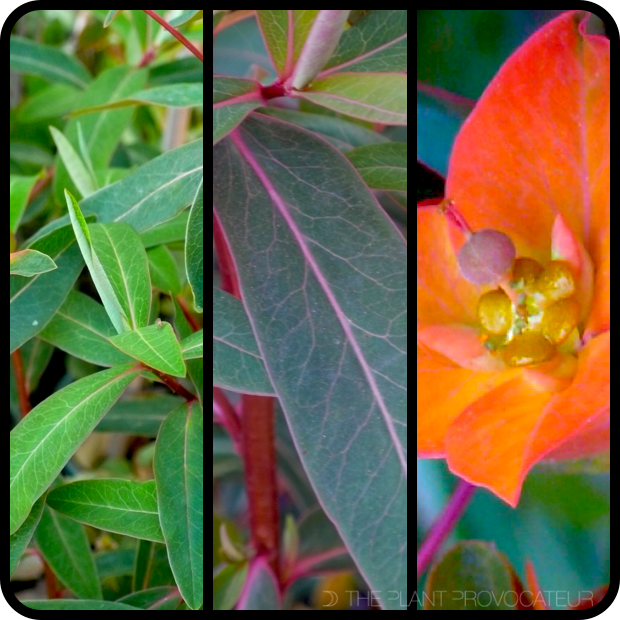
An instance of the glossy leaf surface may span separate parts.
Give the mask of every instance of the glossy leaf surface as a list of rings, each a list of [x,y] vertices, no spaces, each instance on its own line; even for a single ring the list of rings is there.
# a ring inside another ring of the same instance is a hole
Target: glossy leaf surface
[[[349,162],[335,149],[310,133],[272,118],[255,115],[245,121],[241,128],[213,148],[213,208],[222,225],[237,266],[247,312],[268,373],[285,412],[307,472],[325,509],[334,522],[372,589],[407,591],[407,251],[405,240],[380,207]],[[390,571],[383,569],[377,558],[391,558]],[[376,506],[385,507],[381,521],[376,521]],[[400,609],[399,604],[385,600],[386,609]],[[371,537],[366,530],[369,522],[375,524]],[[332,491],[337,479],[339,492]]]
[[[170,323],[163,322],[159,325],[153,325],[135,330],[126,331],[111,338],[111,342],[123,352],[157,370],[175,376],[184,377],[186,373],[186,368],[184,363],[180,345]]]
[[[196,402],[183,406],[168,416],[159,433],[155,454],[154,467],[158,495],[161,526],[167,546],[169,560],[178,586],[185,601],[191,609],[197,609],[203,604],[203,412],[199,404]]]
[[[55,393],[35,408],[10,432],[10,525],[12,535],[26,519],[34,503],[47,489],[77,449],[138,373],[131,370],[130,365],[122,365],[84,378]]]
[[[159,522],[156,488],[153,481],[143,483],[119,479],[77,481],[57,488],[47,495],[47,503],[55,510],[79,522],[107,531],[157,542],[164,542]]]

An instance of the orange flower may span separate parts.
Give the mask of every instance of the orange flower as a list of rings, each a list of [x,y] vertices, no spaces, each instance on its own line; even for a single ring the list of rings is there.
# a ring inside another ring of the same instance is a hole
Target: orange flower
[[[585,32],[589,14],[569,11],[539,30],[507,60],[459,131],[451,156],[445,194],[473,230],[494,229],[507,234],[515,245],[517,257],[533,258],[531,280],[516,274],[495,286],[474,285],[464,278],[457,263],[457,252],[467,238],[440,208],[417,208],[417,457],[446,458],[451,471],[473,484],[488,488],[513,506],[517,504],[524,478],[531,467],[543,458],[591,457],[609,450],[610,299],[609,116],[609,40]],[[480,297],[494,289],[488,307],[480,304]],[[496,301],[501,311],[508,314],[493,316]],[[507,307],[502,291],[511,299]]]

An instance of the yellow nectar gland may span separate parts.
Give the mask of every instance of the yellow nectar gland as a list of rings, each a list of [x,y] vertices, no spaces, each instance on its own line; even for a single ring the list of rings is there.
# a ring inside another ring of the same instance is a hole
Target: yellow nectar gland
[[[523,257],[515,259],[509,280],[511,287],[518,292],[514,305],[505,290],[497,289],[485,293],[479,298],[477,310],[478,320],[484,331],[485,347],[495,355],[499,355],[508,367],[518,367],[540,364],[552,358],[559,347],[574,333],[579,321],[580,306],[574,296],[576,286],[571,266],[563,261],[552,261],[545,267],[533,259]]]

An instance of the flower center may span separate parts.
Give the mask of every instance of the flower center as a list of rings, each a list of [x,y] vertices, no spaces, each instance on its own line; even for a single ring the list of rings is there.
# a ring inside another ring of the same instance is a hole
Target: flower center
[[[499,288],[485,293],[479,298],[477,312],[479,322],[484,331],[485,347],[495,355],[499,355],[507,366],[515,367],[537,365],[550,359],[559,351],[573,351],[580,337],[577,329],[580,313],[580,306],[574,295],[576,290],[575,279],[570,265],[563,261],[552,261],[545,267],[533,259],[522,257],[514,261],[508,284],[510,291]]]

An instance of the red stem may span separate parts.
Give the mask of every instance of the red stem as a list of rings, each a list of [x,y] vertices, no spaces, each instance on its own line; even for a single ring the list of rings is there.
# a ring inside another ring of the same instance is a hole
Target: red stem
[[[249,507],[252,542],[257,556],[264,556],[277,577],[280,579],[279,554],[279,515],[277,503],[277,489],[274,421],[274,399],[270,397],[251,395],[242,395],[243,411],[243,435],[242,450]]]
[[[153,10],[144,10],[144,12],[158,22],[176,38],[202,62],[203,62],[203,53],[195,47],[191,42],[167,22]]]
[[[439,517],[433,525],[426,539],[422,544],[417,554],[417,579],[421,578],[433,558],[464,512],[476,489],[477,488],[465,481],[460,480],[455,492]]]

